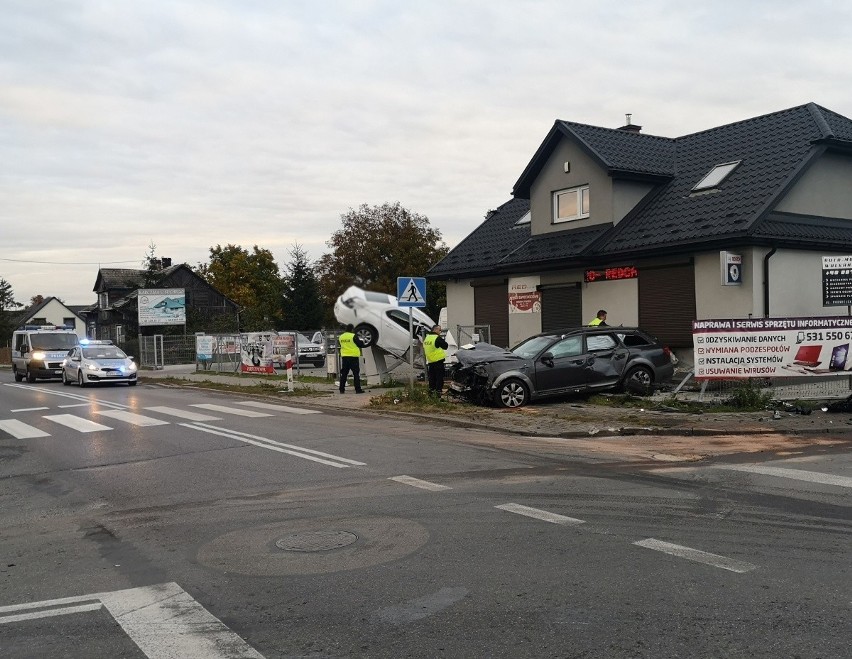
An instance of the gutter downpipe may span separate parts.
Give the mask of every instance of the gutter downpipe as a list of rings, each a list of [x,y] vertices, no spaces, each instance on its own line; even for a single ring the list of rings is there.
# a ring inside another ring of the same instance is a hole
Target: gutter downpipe
[[[764,318],[769,318],[770,287],[769,276],[769,259],[777,252],[777,247],[773,247],[764,257],[763,262],[763,296]]]

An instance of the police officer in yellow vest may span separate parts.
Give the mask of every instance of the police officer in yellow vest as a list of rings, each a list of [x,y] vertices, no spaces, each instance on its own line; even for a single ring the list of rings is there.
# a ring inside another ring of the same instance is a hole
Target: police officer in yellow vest
[[[444,386],[446,350],[449,346],[445,339],[441,336],[442,329],[440,325],[436,325],[432,328],[432,332],[424,338],[423,343],[425,358],[427,363],[428,381],[429,393],[440,396]]]
[[[340,347],[341,363],[341,368],[339,384],[339,390],[342,395],[345,391],[345,387],[347,378],[350,371],[352,372],[355,389],[356,394],[363,393],[360,381],[360,362],[362,345],[354,333],[354,328],[352,324],[347,324],[344,332],[339,335],[338,342]]]
[[[596,317],[587,324],[590,326],[607,326],[606,320],[607,316],[607,311],[602,309],[598,311]]]

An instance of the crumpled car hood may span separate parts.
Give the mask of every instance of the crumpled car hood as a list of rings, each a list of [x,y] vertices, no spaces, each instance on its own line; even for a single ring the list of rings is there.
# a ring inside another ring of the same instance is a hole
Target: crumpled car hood
[[[456,354],[460,368],[463,368],[479,364],[485,364],[497,362],[524,362],[524,358],[517,355],[503,348],[487,343],[479,343],[471,348],[459,348]]]

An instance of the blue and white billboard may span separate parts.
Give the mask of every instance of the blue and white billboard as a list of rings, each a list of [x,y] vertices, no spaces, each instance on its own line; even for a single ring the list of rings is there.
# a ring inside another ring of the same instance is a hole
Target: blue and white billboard
[[[139,326],[186,325],[186,300],[185,289],[181,288],[173,289],[138,289],[138,314]]]

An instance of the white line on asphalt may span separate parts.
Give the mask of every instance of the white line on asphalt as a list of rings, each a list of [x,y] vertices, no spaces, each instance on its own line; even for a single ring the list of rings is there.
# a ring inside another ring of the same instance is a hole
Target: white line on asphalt
[[[47,437],[51,435],[34,427],[15,419],[0,420],[0,430],[7,432],[17,439],[26,439],[40,437]]]
[[[91,405],[95,404],[116,409],[129,409],[129,405],[101,400],[89,397],[85,395],[62,391],[40,388],[35,388],[30,385],[26,385],[6,383],[7,386],[28,390],[32,392],[38,391],[40,393],[62,397],[87,403]]]
[[[712,468],[737,471],[792,479],[814,483],[848,488],[852,488],[852,477],[847,477],[810,471],[753,465],[717,465]]]
[[[70,428],[79,432],[86,433],[108,430],[112,430],[112,428],[83,418],[68,414],[60,415],[48,415],[43,418]]]
[[[746,562],[737,560],[687,547],[650,538],[642,541],[637,541],[632,544],[696,562],[731,571],[737,573],[744,573],[756,569],[756,565]]]
[[[104,607],[101,601],[93,604],[50,609],[21,614],[5,616],[0,616],[0,624],[7,624],[27,620],[45,618],[49,617],[95,611]]]
[[[138,426],[146,427],[149,426],[170,425],[170,422],[154,418],[123,410],[107,410],[103,411],[99,410],[96,412],[101,415],[123,421]]]
[[[318,410],[312,410],[262,402],[258,401],[237,401],[237,404],[266,409],[285,412],[295,414],[305,415],[310,414],[322,414],[322,412]]]
[[[51,409],[46,406],[44,407],[21,408],[16,409],[12,409],[9,411],[13,413],[22,412],[39,411]]]
[[[496,508],[514,513],[557,524],[568,525],[583,524],[584,520],[569,517],[518,504],[512,503],[495,506]]]
[[[71,408],[82,407],[86,407],[91,405],[91,403],[76,403],[74,404],[58,405],[58,408],[62,409]]]
[[[248,417],[271,417],[272,415],[265,413],[213,404],[193,404],[190,406],[209,410],[211,411]]]
[[[392,477],[388,478],[390,480],[425,490],[436,491],[453,489],[451,487],[426,481],[405,475],[400,476]]]
[[[145,410],[153,411],[177,417],[185,420],[194,421],[215,421],[222,420],[221,417],[217,417],[186,410],[164,406],[154,406],[152,407],[146,407]]]
[[[174,582],[111,592],[0,607],[0,614],[22,611],[34,611],[31,613],[0,617],[0,624],[19,620],[97,610],[104,606],[129,637],[149,659],[173,659],[177,657],[195,659],[264,659],[261,655],[197,602]],[[84,602],[79,607],[47,608]]]
[[[352,460],[313,450],[281,443],[269,439],[235,431],[227,430],[201,423],[193,424],[182,423],[181,426],[226,437],[249,444],[313,461],[339,468],[345,468],[353,465],[364,466],[365,463]],[[323,456],[331,459],[327,460],[316,456]]]

